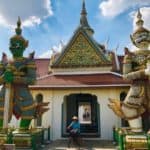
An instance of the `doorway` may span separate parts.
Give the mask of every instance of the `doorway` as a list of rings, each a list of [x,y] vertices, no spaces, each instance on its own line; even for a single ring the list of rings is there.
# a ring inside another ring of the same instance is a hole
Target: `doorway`
[[[63,123],[63,128],[62,132],[63,132],[62,136],[64,136],[68,135],[67,130],[66,132],[66,127],[70,124],[72,120],[72,116],[78,116],[78,117],[80,124],[80,128],[81,136],[88,137],[99,137],[100,135],[100,122],[99,124],[100,118],[99,109],[99,105],[97,102],[97,96],[89,94],[71,94],[66,96],[65,95],[63,106],[62,121],[63,119],[62,125]]]

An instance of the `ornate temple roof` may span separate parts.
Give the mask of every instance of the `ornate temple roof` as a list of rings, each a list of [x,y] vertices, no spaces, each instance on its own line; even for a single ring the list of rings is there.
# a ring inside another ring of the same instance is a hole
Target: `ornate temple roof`
[[[112,61],[110,59],[105,53],[105,47],[97,42],[96,41],[93,37],[94,30],[91,28],[88,22],[87,15],[87,13],[85,5],[85,1],[83,0],[82,6],[80,19],[80,23],[73,35],[70,39],[67,45],[63,48],[61,54],[60,53],[59,57],[52,57],[54,58],[53,60],[51,59],[49,71],[52,72],[53,72],[55,68],[75,68],[80,67],[78,68],[87,67],[101,67],[104,65],[108,65],[108,66],[112,65]]]
[[[49,59],[35,59],[36,64],[37,68],[37,83],[29,88],[33,89],[60,88],[73,88],[82,87],[86,88],[109,87],[123,87],[130,86],[128,82],[123,80],[121,74],[123,60],[123,56],[117,56],[114,52],[105,50],[105,46],[98,43],[93,37],[94,30],[90,26],[87,19],[87,14],[85,5],[85,1],[83,0],[80,21],[80,23],[73,35],[70,39],[68,43],[63,49],[61,53],[56,53]],[[120,66],[120,70],[116,70],[117,66],[116,59],[118,59],[118,63]],[[115,73],[115,71],[118,72],[119,73]]]
[[[52,68],[55,67],[70,67],[87,66],[87,67],[92,65],[96,65],[111,64],[107,58],[105,56],[103,52],[100,48],[99,46],[92,37],[88,37],[90,36],[85,32],[83,28],[79,27],[75,32],[73,36],[70,40],[68,44],[62,52],[58,59],[56,60],[52,66]],[[80,59],[78,63],[72,63],[71,65],[72,60],[77,61],[77,59]],[[67,63],[69,64],[64,64],[68,62],[64,62],[67,61],[69,56],[71,60]],[[90,62],[82,62],[86,60],[83,59],[88,59],[89,61]],[[93,58],[91,58],[89,57],[93,54],[94,55]],[[94,58],[95,56],[95,62],[91,62]],[[96,57],[97,59],[98,62],[96,62]],[[100,64],[95,64],[98,63]],[[80,63],[81,61],[81,65]]]
[[[37,77],[37,81],[35,85],[30,86],[31,89],[37,89],[56,88],[73,88],[82,87],[87,88],[108,87],[112,87],[129,86],[129,82],[123,80],[122,76],[120,74],[113,72],[94,72],[86,73],[74,72],[76,73],[70,72],[66,73],[64,72],[60,74],[61,73],[53,73],[49,74],[48,72],[48,68],[50,59],[35,59],[36,66],[37,70],[36,71]],[[123,58],[124,57],[120,56],[119,59],[120,64],[122,64]]]
[[[70,74],[52,74],[42,77],[38,79],[36,84],[32,86],[31,85],[31,89],[37,89],[54,88],[73,88],[82,87],[87,88],[108,87],[112,87],[129,86],[129,82],[123,80],[122,78],[123,77],[118,74],[117,74],[110,72],[106,72],[104,73],[86,74],[78,74],[74,75]]]

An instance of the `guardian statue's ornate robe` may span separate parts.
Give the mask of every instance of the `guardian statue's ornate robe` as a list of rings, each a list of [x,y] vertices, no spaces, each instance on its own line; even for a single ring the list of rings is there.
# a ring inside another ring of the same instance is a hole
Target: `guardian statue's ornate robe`
[[[12,113],[18,118],[20,117],[24,119],[30,119],[34,118],[35,114],[35,107],[36,107],[31,94],[28,88],[28,85],[34,83],[36,79],[36,68],[35,63],[33,58],[22,58],[24,57],[17,59],[10,63],[10,64],[6,62],[1,61],[0,66],[0,84],[4,85],[3,86],[0,92],[0,118],[3,119],[4,105],[5,92],[5,88],[6,84],[3,78],[3,75],[5,71],[9,64],[10,69],[12,70],[14,75],[14,79],[12,85],[11,93],[10,106],[9,119],[11,119]]]

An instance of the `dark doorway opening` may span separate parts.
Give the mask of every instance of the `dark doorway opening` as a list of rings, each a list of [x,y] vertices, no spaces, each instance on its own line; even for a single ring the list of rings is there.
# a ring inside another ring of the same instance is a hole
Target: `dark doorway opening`
[[[78,116],[80,122],[81,132],[81,136],[88,137],[99,137],[100,135],[100,126],[99,119],[100,121],[99,109],[99,105],[97,102],[97,98],[95,95],[87,94],[71,94],[65,97],[66,107],[66,126],[65,128],[70,124],[74,115]],[[67,133],[67,131],[65,131],[66,134],[63,134],[64,136],[68,134]],[[64,119],[63,120],[64,122]]]

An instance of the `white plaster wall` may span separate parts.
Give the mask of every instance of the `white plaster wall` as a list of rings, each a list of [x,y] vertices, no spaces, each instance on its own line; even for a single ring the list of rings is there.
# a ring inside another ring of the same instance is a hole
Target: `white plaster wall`
[[[77,88],[79,89],[69,90],[51,90],[41,91],[43,90],[37,91],[32,91],[34,98],[36,94],[43,93],[44,99],[45,102],[49,101],[51,103],[49,104],[50,110],[43,115],[43,122],[42,124],[44,127],[51,126],[51,139],[54,140],[63,138],[61,137],[62,117],[62,105],[64,96],[75,93],[87,93],[98,96],[97,97],[98,102],[100,105],[100,123],[101,135],[100,139],[112,139],[112,129],[114,125],[116,126],[120,126],[121,121],[120,120],[112,111],[107,105],[109,103],[108,98],[115,98],[119,100],[120,96],[120,93],[123,91],[127,91],[127,89],[112,88],[94,89],[85,89]]]
[[[100,119],[101,135],[101,139],[112,139],[112,130],[113,126],[120,126],[120,118],[117,117],[108,106],[109,100],[108,102],[108,98],[117,98],[119,101],[119,95],[120,95],[119,91],[113,90],[101,90],[97,93],[96,94],[98,98],[98,101],[100,105]]]

